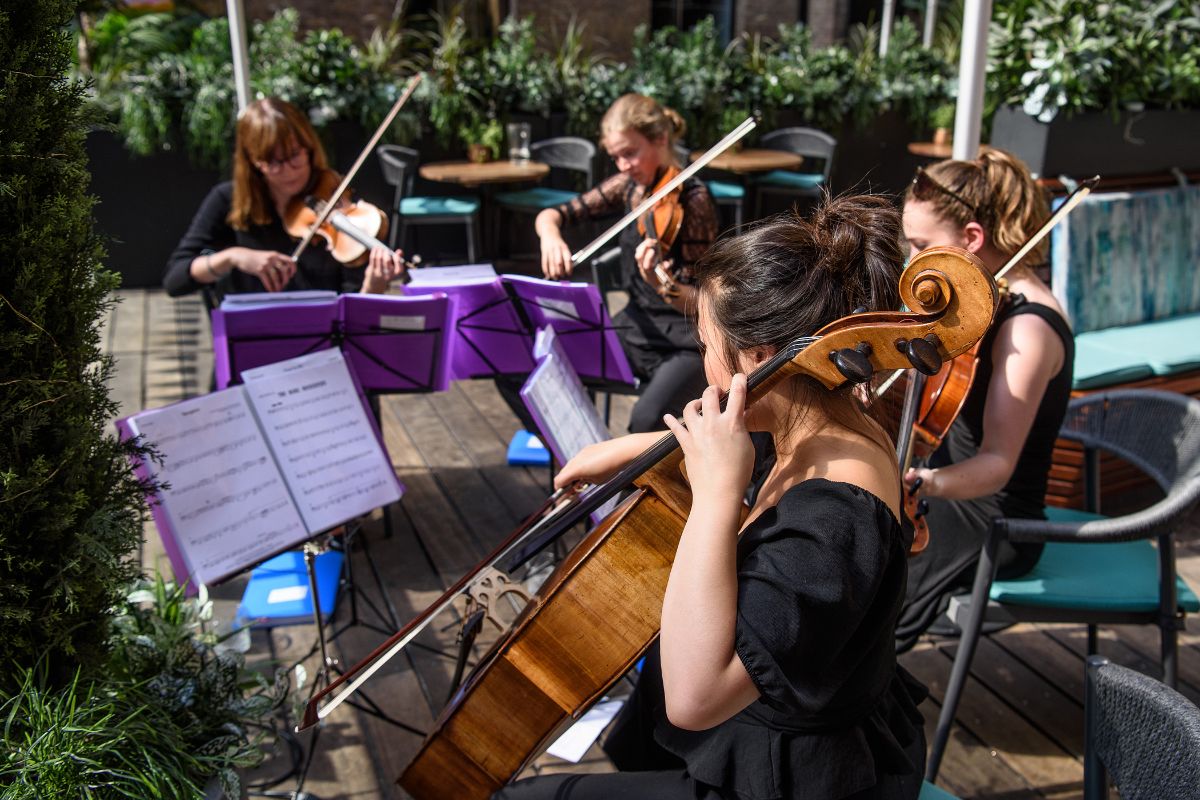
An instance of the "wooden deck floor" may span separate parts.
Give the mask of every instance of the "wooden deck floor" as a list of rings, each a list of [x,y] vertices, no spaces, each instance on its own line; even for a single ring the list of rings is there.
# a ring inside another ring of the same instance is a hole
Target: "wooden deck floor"
[[[384,639],[394,620],[408,621],[479,560],[545,497],[548,470],[506,466],[505,446],[519,425],[489,382],[457,382],[447,394],[384,397],[381,422],[391,457],[407,491],[402,502],[390,510],[393,533],[385,538],[379,515],[367,522],[352,549],[356,593],[342,596],[333,627],[340,632],[331,645],[341,664],[354,664]],[[980,646],[938,783],[963,798],[1080,798],[1084,629],[1070,625],[1022,625],[985,639]],[[208,327],[199,298],[172,300],[158,292],[125,291],[105,327],[104,343],[118,365],[112,388],[124,415],[207,391],[212,366]],[[393,782],[420,743],[420,736],[345,706],[332,714],[322,729],[304,789],[316,798],[405,798]],[[448,692],[455,648],[454,614],[448,614],[413,647],[393,661],[368,684],[369,695],[382,711],[418,730],[426,730]],[[303,663],[310,681],[319,668],[312,625],[254,631],[250,659],[261,665]],[[927,637],[900,662],[932,689],[932,699],[923,706],[930,738],[957,642]],[[1157,631],[1128,626],[1101,630],[1101,652],[1117,662],[1158,676]],[[1180,648],[1180,691],[1200,702],[1200,623],[1190,618]],[[1200,525],[1190,524],[1178,543],[1180,573],[1200,587]],[[578,766],[543,755],[533,768],[540,771],[611,769],[596,746]],[[230,620],[245,583],[240,578],[213,589],[222,619]],[[273,780],[287,774],[293,761],[283,745],[251,780]],[[169,570],[151,523],[141,559],[148,569]],[[613,430],[623,429],[629,405],[616,398]],[[295,789],[294,774],[271,787],[275,791]],[[485,627],[474,654],[496,634]],[[298,741],[308,749],[312,734],[301,734]],[[378,570],[383,591],[373,580],[371,568]],[[347,626],[357,609],[358,624]]]

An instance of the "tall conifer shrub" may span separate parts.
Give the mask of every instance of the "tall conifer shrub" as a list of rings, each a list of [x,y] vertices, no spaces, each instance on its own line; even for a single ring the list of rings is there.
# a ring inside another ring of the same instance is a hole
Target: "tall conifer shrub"
[[[103,250],[92,219],[81,87],[67,80],[71,43],[67,27],[75,5],[67,0],[5,1],[0,4],[0,218],[5,229],[0,236],[0,640],[6,665],[0,668],[0,687],[10,688],[19,670],[44,657],[52,675],[68,678],[77,662],[86,668],[101,663],[110,609],[138,568],[129,558],[141,535],[140,489],[127,467],[122,447],[104,432],[116,409],[105,387],[112,366],[99,352],[98,325],[119,278],[101,267]]]

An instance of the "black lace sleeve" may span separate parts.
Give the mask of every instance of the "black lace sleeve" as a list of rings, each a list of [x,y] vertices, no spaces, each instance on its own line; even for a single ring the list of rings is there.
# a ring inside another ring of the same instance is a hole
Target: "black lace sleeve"
[[[626,211],[626,198],[632,181],[627,175],[617,174],[608,178],[596,186],[556,208],[563,217],[565,224],[573,224],[583,220],[596,219]]]

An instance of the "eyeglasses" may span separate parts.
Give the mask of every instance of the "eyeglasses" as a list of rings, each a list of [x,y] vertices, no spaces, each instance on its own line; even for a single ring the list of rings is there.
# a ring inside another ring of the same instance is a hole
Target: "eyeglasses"
[[[937,181],[926,172],[924,167],[918,167],[912,182],[912,195],[918,200],[930,200],[934,191],[946,195],[962,204],[974,215],[977,207],[958,193],[951,190]]]
[[[302,159],[307,155],[308,151],[304,148],[301,148],[288,155],[280,159],[261,160],[255,162],[263,172],[275,173],[281,171],[285,168],[296,168],[302,163]]]

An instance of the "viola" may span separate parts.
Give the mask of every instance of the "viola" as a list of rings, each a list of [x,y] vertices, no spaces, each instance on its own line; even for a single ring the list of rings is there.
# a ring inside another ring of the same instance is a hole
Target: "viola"
[[[629,669],[657,636],[667,578],[691,502],[690,490],[681,472],[682,455],[674,436],[669,433],[603,485],[574,498],[502,543],[474,572],[490,576],[492,567],[514,556],[521,558],[547,545],[630,484],[636,490],[568,555],[454,695],[399,782],[416,799],[448,797],[482,800],[509,781],[563,727],[581,714]],[[978,259],[962,250],[936,247],[915,257],[901,277],[901,295],[912,312],[864,312],[835,321],[813,335],[796,339],[747,378],[751,403],[791,376],[808,375],[830,389],[869,379],[875,371],[904,365],[903,344],[914,338],[935,337],[938,356],[947,360],[969,348],[987,328],[997,302],[994,282]],[[305,728],[325,717],[454,600],[473,579],[467,575],[419,617],[310,701],[302,723]],[[350,684],[321,707],[326,698],[348,680]]]
[[[323,213],[341,179],[333,170],[324,170],[314,176],[311,188],[301,196],[293,198],[286,209],[284,225],[290,236],[301,240],[312,230],[338,262],[351,266],[364,266],[371,249],[377,247],[391,249],[377,238],[386,235],[388,223],[387,216],[380,208],[364,200],[349,202],[343,197],[329,213]]]

